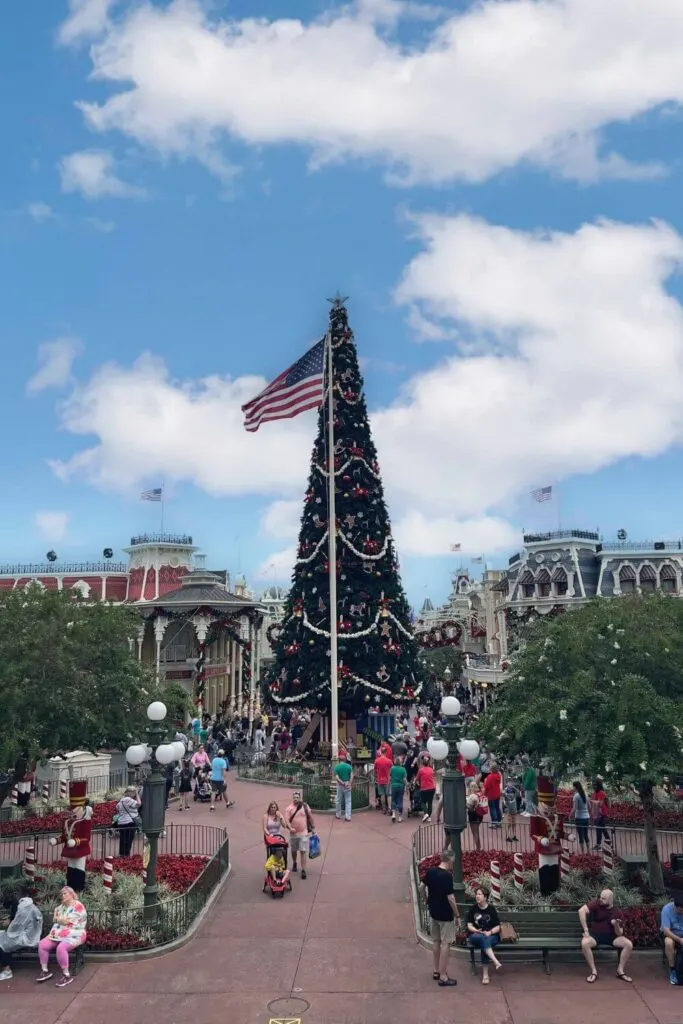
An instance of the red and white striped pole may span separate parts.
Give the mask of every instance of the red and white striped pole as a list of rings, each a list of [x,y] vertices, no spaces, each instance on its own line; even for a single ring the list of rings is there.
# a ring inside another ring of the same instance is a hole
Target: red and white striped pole
[[[605,836],[602,847],[603,872],[612,872],[614,869],[614,861],[611,837]]]
[[[11,796],[11,803],[14,807],[18,805],[18,788],[16,784],[12,787]]]
[[[59,785],[59,800],[62,802],[66,802],[68,798],[68,789],[67,780],[61,778]]]
[[[490,863],[491,889],[490,897],[493,902],[500,902],[501,896],[501,883],[500,866],[498,860],[492,860]]]
[[[50,783],[47,781],[45,781],[42,786],[42,798],[46,803],[49,802],[50,794]]]
[[[560,873],[561,883],[565,883],[568,879],[570,868],[569,851],[567,847],[563,845],[560,854]]]
[[[35,878],[36,864],[35,845],[31,843],[26,846],[23,870],[25,876],[29,881],[33,881]]]
[[[113,883],[113,858],[109,856],[104,858],[103,867],[103,888],[108,895],[112,895]]]
[[[523,890],[524,885],[523,870],[523,857],[521,853],[514,853],[514,882],[515,888],[519,891]]]

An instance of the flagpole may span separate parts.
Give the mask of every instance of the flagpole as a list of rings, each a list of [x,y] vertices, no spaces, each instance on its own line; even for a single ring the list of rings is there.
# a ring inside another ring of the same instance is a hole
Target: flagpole
[[[334,417],[332,340],[331,333],[328,329],[327,338],[328,427],[328,530],[330,617],[330,678],[331,700],[331,756],[335,761],[338,757],[339,743],[338,680],[337,590],[336,565],[336,513],[334,451]]]
[[[165,477],[162,481],[161,494],[161,529],[160,531],[163,538],[164,531],[164,514],[165,492]]]

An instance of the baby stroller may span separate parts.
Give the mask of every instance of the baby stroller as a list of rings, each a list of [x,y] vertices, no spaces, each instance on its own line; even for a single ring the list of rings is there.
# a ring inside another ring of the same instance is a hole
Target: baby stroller
[[[211,786],[209,780],[209,775],[208,771],[200,770],[197,775],[196,780],[193,798],[194,801],[205,802],[210,802],[211,798]]]
[[[422,801],[419,786],[416,778],[413,778],[408,785],[410,804],[407,816],[422,816]]]
[[[286,870],[288,850],[287,840],[282,835],[268,835],[265,842],[268,859],[272,856],[281,857],[284,865],[284,870],[277,872],[274,879],[270,871],[266,870],[263,885],[263,893],[270,891],[272,898],[283,898],[285,891],[291,891],[292,887],[289,874]],[[284,879],[285,873],[288,877]]]

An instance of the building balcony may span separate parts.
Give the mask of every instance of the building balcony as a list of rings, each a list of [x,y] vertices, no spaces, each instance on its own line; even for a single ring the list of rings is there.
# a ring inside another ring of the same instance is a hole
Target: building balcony
[[[130,547],[153,544],[162,544],[176,546],[193,546],[193,536],[187,535],[164,533],[151,533],[149,534],[143,534],[131,537],[130,542]]]
[[[562,530],[539,533],[524,534],[523,538],[525,545],[551,542],[567,540],[575,540],[588,541],[592,543],[599,543],[600,537],[598,533],[593,531],[577,530],[569,529],[571,530]]]
[[[127,563],[103,561],[99,562],[65,563],[53,562],[37,564],[10,564],[0,565],[0,575],[7,576],[73,575],[82,576],[96,574],[127,574],[129,568]]]

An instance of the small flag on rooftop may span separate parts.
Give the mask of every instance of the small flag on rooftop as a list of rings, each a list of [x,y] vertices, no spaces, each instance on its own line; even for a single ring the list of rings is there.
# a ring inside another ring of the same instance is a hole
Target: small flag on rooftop
[[[455,543],[450,545],[450,551],[453,552],[460,552],[462,547],[461,543]]]
[[[163,488],[160,487],[146,490],[141,493],[141,501],[161,502],[163,497]]]
[[[244,426],[247,431],[255,432],[263,422],[294,417],[307,410],[321,407],[324,397],[324,376],[326,348],[326,339],[322,338],[300,359],[276,378],[258,395],[242,407],[245,417]]]
[[[532,491],[531,494],[532,498],[537,502],[542,503],[551,500],[552,496],[552,486],[546,486]]]
[[[484,558],[483,560],[483,556],[476,556],[471,559],[472,564],[483,564]]]

